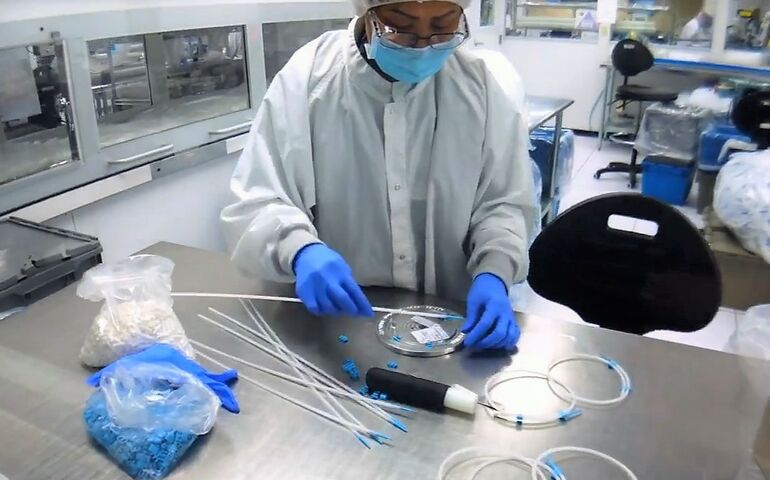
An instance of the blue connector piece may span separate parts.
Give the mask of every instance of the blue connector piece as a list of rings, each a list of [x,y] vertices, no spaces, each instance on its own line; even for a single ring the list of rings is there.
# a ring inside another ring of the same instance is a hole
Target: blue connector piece
[[[402,339],[401,336],[397,335],[394,335],[392,338],[393,341],[396,342],[401,342]]]
[[[367,385],[363,385],[363,386],[359,388],[358,392],[363,396],[368,396],[369,394],[369,389]]]
[[[600,355],[600,357],[606,361],[609,369],[613,370],[614,369],[618,368],[619,366],[618,362],[604,355]]]
[[[520,414],[516,416],[516,424],[520,426],[523,425],[524,416]]]
[[[575,408],[571,410],[564,410],[559,413],[559,420],[562,422],[566,422],[575,418],[582,414],[582,409]]]
[[[388,397],[386,393],[380,393],[379,398],[381,400],[387,400],[388,398]]]
[[[391,369],[396,369],[398,368],[398,364],[397,361],[393,360],[391,360],[387,363],[387,367]]]
[[[356,381],[360,380],[360,372],[354,361],[351,359],[347,359],[342,365],[342,370],[348,375],[351,380]]]
[[[549,458],[544,462],[551,470],[553,474],[552,480],[558,480],[564,477],[564,473],[553,459]]]
[[[370,395],[370,399],[371,398],[375,400],[379,400],[381,399],[380,395],[381,395],[379,391],[375,391]]]
[[[427,342],[425,345],[426,348],[431,349],[433,348],[433,343],[431,342]]]
[[[345,344],[349,342],[349,338],[345,335],[339,335],[338,337],[338,341],[341,343]]]

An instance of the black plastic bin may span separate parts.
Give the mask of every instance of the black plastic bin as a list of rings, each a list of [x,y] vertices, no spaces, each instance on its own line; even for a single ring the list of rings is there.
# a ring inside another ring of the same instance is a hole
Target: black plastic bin
[[[97,238],[16,218],[10,218],[0,222],[0,312],[27,305],[58,291],[70,284],[79,280],[85,271],[101,262],[102,247]]]

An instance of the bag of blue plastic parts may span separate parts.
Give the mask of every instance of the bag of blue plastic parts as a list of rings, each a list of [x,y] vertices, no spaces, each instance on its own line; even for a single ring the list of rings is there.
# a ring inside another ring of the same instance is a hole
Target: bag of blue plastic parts
[[[120,467],[133,478],[138,480],[163,478],[172,470],[199,436],[208,433],[215,423],[220,404],[219,398],[195,376],[171,364],[157,363],[133,363],[125,367],[118,365],[112,371],[101,376],[98,390],[88,399],[83,416],[88,433],[101,445]]]

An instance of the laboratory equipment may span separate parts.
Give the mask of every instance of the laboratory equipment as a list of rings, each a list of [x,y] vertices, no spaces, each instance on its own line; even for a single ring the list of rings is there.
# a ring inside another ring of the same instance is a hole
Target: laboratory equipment
[[[465,336],[460,329],[462,317],[457,313],[442,307],[430,306],[410,306],[388,314],[381,318],[377,324],[377,336],[387,347],[397,353],[409,356],[432,357],[450,354],[461,347]],[[426,312],[433,315],[425,315]]]
[[[100,147],[106,147],[177,127],[250,108],[243,26],[224,26],[189,30],[161,32],[91,40],[87,42],[94,111],[97,117]]]
[[[596,41],[599,23],[597,14],[598,4],[597,0],[556,2],[543,0],[512,0],[507,33],[511,35],[533,37],[569,38]],[[622,37],[633,35],[646,37],[658,42],[672,41],[676,34],[674,28],[676,13],[669,5],[669,1],[659,2],[655,5],[637,1],[635,2],[617,2],[617,18],[613,26],[613,33]]]
[[[477,394],[459,385],[447,385],[421,378],[375,367],[368,370],[366,374],[366,384],[369,389],[387,394],[388,398],[401,403],[438,412],[442,412],[449,409],[473,415],[479,399]]]
[[[102,248],[100,242],[94,237],[43,225],[16,218],[9,218],[0,222],[0,312],[28,305],[75,282],[90,268],[100,263]]]
[[[0,48],[0,185],[79,160],[80,156],[70,100],[70,92],[63,44],[55,34],[52,42],[5,48]]]

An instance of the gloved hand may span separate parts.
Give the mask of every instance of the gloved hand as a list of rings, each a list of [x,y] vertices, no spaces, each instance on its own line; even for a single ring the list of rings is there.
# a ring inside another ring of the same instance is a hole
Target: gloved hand
[[[296,276],[296,293],[309,311],[316,315],[343,315],[373,317],[373,312],[370,303],[353,277],[351,269],[339,254],[323,244],[312,244],[302,248],[296,255],[293,262],[293,266]]]
[[[466,321],[462,328],[462,332],[466,334],[464,341],[465,346],[478,349],[500,349],[513,350],[520,336],[520,331],[516,321],[515,314],[512,310],[504,282],[494,274],[482,273],[477,276],[473,282],[467,298],[467,312]]]
[[[112,373],[118,365],[129,368],[132,364],[141,363],[165,363],[170,364],[187,372],[198,378],[218,396],[223,407],[230,412],[239,413],[240,409],[234,393],[227,384],[236,379],[238,375],[236,370],[232,369],[218,374],[209,372],[193,360],[188,359],[178,350],[167,344],[159,343],[151,346],[140,352],[125,356],[90,376],[86,381],[87,385],[98,388],[102,375]]]

